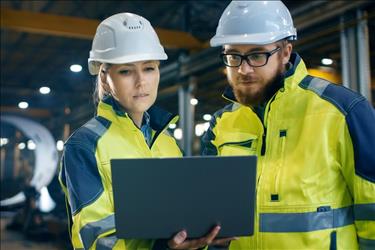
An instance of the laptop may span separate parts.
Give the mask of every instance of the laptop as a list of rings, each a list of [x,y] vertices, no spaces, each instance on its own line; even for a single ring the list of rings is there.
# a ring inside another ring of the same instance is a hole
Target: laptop
[[[248,236],[253,235],[254,218],[256,175],[256,156],[237,156],[221,157],[210,156],[206,157],[160,158],[134,159],[111,159],[112,181],[114,199],[116,232],[118,238],[127,239],[166,239],[170,238],[183,229],[187,230],[188,238],[197,238],[202,237],[209,233],[215,225],[221,225],[221,229],[217,237]]]

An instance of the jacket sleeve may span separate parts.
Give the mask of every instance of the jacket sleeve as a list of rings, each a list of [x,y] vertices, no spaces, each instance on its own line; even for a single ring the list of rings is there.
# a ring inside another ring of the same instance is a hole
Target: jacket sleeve
[[[218,152],[216,147],[213,143],[214,140],[216,136],[214,132],[214,128],[216,124],[215,121],[216,120],[215,115],[211,118],[210,125],[208,129],[203,136],[201,142],[201,149],[202,147],[201,154],[204,155],[218,155]]]
[[[60,181],[67,196],[71,211],[73,223],[72,230],[72,242],[75,249],[99,249],[101,247],[107,247],[104,249],[111,249],[115,246],[123,245],[125,249],[125,244],[123,240],[118,240],[114,234],[115,230],[114,217],[114,211],[110,192],[104,187],[95,156],[95,152],[91,149],[78,142],[73,141],[65,145],[65,149],[62,161],[60,176]]]
[[[368,101],[363,99],[352,105],[346,115],[346,123],[339,136],[339,154],[341,158],[341,162],[342,172],[353,198],[354,205],[353,207],[355,224],[360,247],[362,249],[375,249],[375,150],[375,111]]]

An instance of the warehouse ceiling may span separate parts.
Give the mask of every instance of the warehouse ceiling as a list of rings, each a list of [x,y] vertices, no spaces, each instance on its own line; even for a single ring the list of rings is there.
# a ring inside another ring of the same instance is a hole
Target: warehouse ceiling
[[[209,47],[208,41],[214,34],[221,14],[230,1],[226,0],[210,1],[199,0],[193,1],[20,1],[1,1],[1,114],[16,114],[29,117],[42,123],[51,130],[56,140],[64,138],[64,124],[70,124],[71,131],[80,126],[93,115],[95,111],[91,96],[94,88],[95,78],[88,73],[87,60],[96,26],[103,20],[113,14],[121,12],[134,12],[147,18],[156,29],[169,57],[169,61],[161,63],[161,79],[157,104],[174,113],[178,113],[178,87],[188,83],[195,83],[194,94],[199,102],[195,109],[195,121],[202,121],[203,114],[212,113],[227,103],[220,96],[226,84],[224,70],[218,58],[219,49]],[[333,59],[332,72],[341,76],[340,35],[340,17],[345,14],[344,25],[349,26],[355,25],[356,21],[354,17],[357,9],[366,10],[370,39],[371,69],[375,64],[375,43],[373,35],[375,31],[375,4],[371,1],[283,1],[291,11],[298,33],[298,40],[295,45],[295,50],[300,53],[309,68],[320,68],[322,58],[329,57]],[[81,72],[75,73],[69,70],[72,64],[80,64],[83,68]],[[50,94],[42,95],[38,89],[43,86],[48,86],[51,90]],[[23,110],[18,108],[19,101],[27,101],[30,108]],[[373,69],[372,80],[375,73]]]

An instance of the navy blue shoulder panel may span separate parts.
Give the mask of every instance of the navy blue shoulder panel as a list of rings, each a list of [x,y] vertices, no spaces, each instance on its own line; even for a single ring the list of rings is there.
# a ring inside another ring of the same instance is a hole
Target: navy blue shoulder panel
[[[61,174],[63,183],[67,188],[72,215],[78,212],[84,207],[95,201],[104,190],[96,161],[95,154],[98,141],[110,126],[111,122],[101,117],[95,117],[73,133],[66,143],[62,160],[62,165]]]
[[[321,96],[331,102],[342,111],[345,115],[349,131],[353,144],[355,160],[355,170],[356,174],[369,181],[375,183],[375,156],[374,152],[375,146],[375,110],[371,105],[364,97],[353,91],[342,86],[330,84],[325,90]]]
[[[322,98],[328,101],[337,107],[345,116],[349,131],[353,144],[355,163],[355,173],[365,179],[375,183],[375,156],[374,152],[375,146],[375,110],[365,98],[359,94],[351,90],[340,85],[332,84],[325,80],[309,76],[307,76],[300,84],[301,87],[314,91],[316,93]]]

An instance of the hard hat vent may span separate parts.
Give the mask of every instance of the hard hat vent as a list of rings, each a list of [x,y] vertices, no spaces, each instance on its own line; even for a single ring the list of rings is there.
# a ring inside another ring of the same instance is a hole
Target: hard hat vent
[[[125,21],[124,19],[123,25],[129,30],[139,30],[143,29],[143,24],[141,20],[136,20],[132,19],[130,20],[126,19]]]

